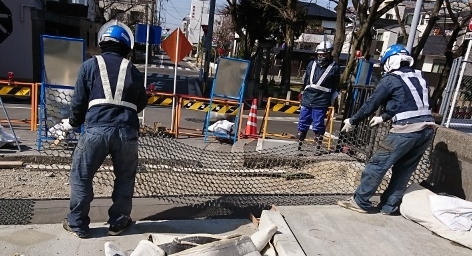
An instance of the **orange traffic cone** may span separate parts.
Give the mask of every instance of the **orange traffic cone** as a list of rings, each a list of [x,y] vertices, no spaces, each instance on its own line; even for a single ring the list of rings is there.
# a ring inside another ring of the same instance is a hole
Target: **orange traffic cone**
[[[245,137],[258,137],[257,130],[257,99],[253,99],[252,105],[250,111],[247,122],[244,134],[242,135]]]

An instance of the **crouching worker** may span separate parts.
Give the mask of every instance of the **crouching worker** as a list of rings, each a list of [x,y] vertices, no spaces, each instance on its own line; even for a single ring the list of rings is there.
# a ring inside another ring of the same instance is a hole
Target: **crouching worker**
[[[297,137],[298,137],[299,145],[298,149],[301,150],[302,144],[306,137],[308,131],[311,125],[314,133],[315,149],[314,154],[318,155],[322,154],[321,149],[324,134],[326,129],[324,120],[329,106],[331,105],[333,93],[336,93],[336,89],[339,85],[340,77],[340,68],[338,64],[334,62],[331,53],[333,49],[333,45],[330,41],[325,41],[316,46],[316,51],[317,59],[308,64],[304,78],[304,83],[305,87],[298,97],[301,102],[301,109],[299,117]]]
[[[95,174],[106,158],[110,153],[113,166],[113,170],[115,177],[112,198],[113,203],[108,211],[109,235],[118,235],[133,223],[130,216],[138,161],[138,138],[139,124],[138,113],[144,109],[147,103],[147,98],[144,86],[144,77],[135,66],[126,59],[134,44],[134,37],[130,29],[124,24],[113,21],[104,25],[100,30],[98,41],[102,53],[87,60],[80,67],[71,106],[71,116],[63,124],[65,130],[72,130],[84,124],[84,131],[79,140],[74,152],[70,174],[71,193],[70,198],[70,211],[63,223],[63,229],[81,238],[88,238],[90,220],[89,215],[90,205],[94,197],[92,183]]]
[[[370,121],[370,126],[375,126],[392,119],[392,130],[379,145],[378,149],[366,165],[361,177],[361,182],[352,198],[346,201],[339,201],[337,205],[362,213],[382,212],[387,215],[398,214],[399,204],[410,178],[416,169],[419,162],[432,140],[435,125],[429,105],[429,89],[426,81],[422,76],[421,71],[412,68],[414,62],[408,51],[401,45],[392,45],[384,53],[381,61],[385,74],[378,84],[372,95],[352,117],[343,121],[344,125],[341,131],[348,132],[352,131],[357,124],[372,114],[381,106],[385,106],[385,112],[380,116],[373,117]],[[388,186],[381,196],[376,210],[369,199],[374,195],[386,173],[392,166],[392,175]]]

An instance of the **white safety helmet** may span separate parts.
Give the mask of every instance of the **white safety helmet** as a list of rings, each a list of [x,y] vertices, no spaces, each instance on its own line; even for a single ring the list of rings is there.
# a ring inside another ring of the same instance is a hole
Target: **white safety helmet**
[[[316,53],[331,53],[333,49],[333,44],[329,41],[322,41],[316,48]]]

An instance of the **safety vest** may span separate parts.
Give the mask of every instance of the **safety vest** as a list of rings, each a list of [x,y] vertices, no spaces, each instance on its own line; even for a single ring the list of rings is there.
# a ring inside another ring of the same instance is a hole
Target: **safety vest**
[[[421,71],[417,70],[413,72],[402,72],[397,70],[391,73],[401,79],[405,94],[405,102],[401,105],[399,110],[396,114],[392,119],[393,122],[399,121],[421,116],[431,115],[431,112],[429,104],[429,92],[427,86],[426,80],[422,76]]]
[[[316,61],[313,61],[312,68],[310,74],[309,83],[305,88],[305,90],[309,88],[320,90],[325,92],[329,93],[333,90],[330,88],[329,88],[321,86],[321,84],[326,78],[328,74],[329,74],[335,63],[333,62],[328,66],[322,75],[318,80],[316,84],[313,82],[313,78],[316,67]]]
[[[130,108],[137,111],[137,107],[135,104],[128,102],[122,100],[123,91],[125,84],[126,75],[129,63],[129,61],[123,58],[120,65],[118,78],[114,96],[112,93],[111,87],[107,70],[105,62],[102,56],[98,55],[95,57],[97,61],[100,73],[100,76],[104,94],[105,98],[100,98],[91,100],[88,105],[89,109],[94,106],[99,105],[108,104]]]

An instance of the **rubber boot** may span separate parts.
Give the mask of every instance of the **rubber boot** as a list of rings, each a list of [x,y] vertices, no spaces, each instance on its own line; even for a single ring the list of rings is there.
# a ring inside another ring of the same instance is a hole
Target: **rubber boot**
[[[322,149],[323,135],[315,134],[314,142],[315,144],[315,155],[318,156],[322,155],[324,150]]]
[[[300,132],[300,130],[297,134],[298,142],[299,143],[298,146],[298,151],[300,151],[301,151],[303,142],[305,140],[307,133],[308,132]],[[299,155],[302,155],[301,152],[299,152]]]

